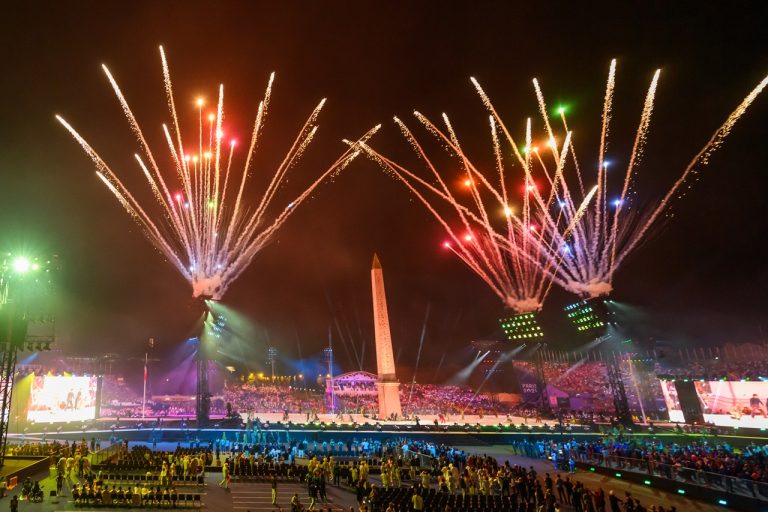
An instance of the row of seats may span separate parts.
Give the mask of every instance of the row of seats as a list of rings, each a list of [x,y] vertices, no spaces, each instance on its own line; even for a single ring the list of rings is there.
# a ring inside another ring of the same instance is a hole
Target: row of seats
[[[110,500],[110,503],[104,503],[100,495],[95,496],[91,494],[86,497],[77,497],[74,501],[75,507],[103,507],[143,508],[145,509],[150,507],[155,508],[202,508],[203,504],[202,499],[200,494],[189,494],[181,493],[177,494],[175,499],[172,499],[170,495],[163,496],[162,493],[149,493],[142,496],[132,494],[130,499],[124,498],[115,498]]]
[[[437,492],[433,488],[422,492],[426,510],[443,510],[446,506],[455,511],[480,510],[510,510],[513,506],[513,501],[509,496],[491,495],[455,495]],[[401,488],[385,490],[377,497],[375,505],[385,508],[392,501],[396,506],[410,508],[412,492],[409,488]]]
[[[161,463],[152,463],[145,461],[124,461],[109,461],[102,465],[98,465],[108,468],[112,469],[127,470],[136,470],[152,468],[159,468],[161,465]]]
[[[231,481],[241,483],[247,483],[270,482],[273,474],[262,474],[260,475],[230,475]],[[286,474],[275,474],[276,479],[283,481],[303,481],[306,474],[306,471],[302,473],[295,473],[289,476]]]
[[[297,475],[302,476],[306,474],[307,470],[306,466],[282,464],[269,465],[265,464],[259,464],[254,466],[246,465],[240,465],[240,467],[234,468],[230,473],[233,479],[236,477],[263,478],[270,478],[273,474],[279,478],[289,478],[289,472],[292,478]]]
[[[342,454],[334,451],[325,452],[319,451],[305,451],[305,458],[310,459],[316,456],[320,461],[325,457],[333,456],[336,462],[340,464],[346,464],[359,463],[364,459],[369,466],[380,466],[382,462],[388,460],[388,457],[364,457],[362,458],[358,455],[353,454],[355,453],[346,452]]]
[[[145,483],[152,484],[160,484],[160,476],[154,474],[150,475],[142,474],[118,473],[104,473],[101,477],[104,482],[127,482],[141,484]],[[185,476],[175,476],[173,479],[173,483],[179,485],[179,484],[184,485],[185,484],[192,485],[196,484],[201,485],[205,484],[202,476],[197,477],[193,476],[183,477]]]

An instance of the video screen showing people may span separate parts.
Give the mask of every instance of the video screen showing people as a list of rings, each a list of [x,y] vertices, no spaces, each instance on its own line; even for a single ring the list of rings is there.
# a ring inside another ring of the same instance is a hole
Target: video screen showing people
[[[768,382],[758,381],[695,381],[694,385],[706,422],[721,426],[762,428],[768,428]],[[673,381],[661,381],[662,389],[670,416],[670,421],[683,422],[684,420],[681,406],[679,402]]]
[[[73,376],[35,376],[31,386],[27,417],[28,421],[43,423],[78,421],[94,419],[96,415],[96,405],[97,377]]]

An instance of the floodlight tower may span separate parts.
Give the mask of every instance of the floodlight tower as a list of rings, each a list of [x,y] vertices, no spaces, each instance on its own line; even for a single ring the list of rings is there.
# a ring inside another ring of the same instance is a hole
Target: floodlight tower
[[[615,325],[615,309],[610,305],[614,302],[605,297],[594,297],[585,299],[569,305],[564,308],[566,315],[569,319],[579,335],[593,339],[598,338],[605,334],[609,326]]]
[[[329,330],[329,346],[323,349],[323,356],[324,360],[328,367],[327,372],[327,380],[330,384],[331,398],[331,411],[334,415],[336,411],[335,404],[335,399],[333,367],[333,355],[332,340],[330,334],[330,327]]]
[[[267,361],[270,365],[272,382],[275,380],[276,372],[275,373],[277,359],[278,357],[278,352],[276,347],[270,346],[267,351]]]
[[[509,340],[518,343],[526,343],[540,341],[545,337],[541,327],[539,319],[539,311],[517,312],[508,310],[499,321],[500,326]]]
[[[607,341],[610,337],[610,329],[614,329],[618,326],[616,314],[616,302],[604,296],[586,298],[565,307],[564,311],[579,335],[595,341]],[[620,361],[615,354],[607,361],[607,368],[609,384],[613,399],[616,418],[622,425],[632,425],[632,418],[626,393],[621,376]]]
[[[44,262],[22,256],[17,256],[9,253],[0,258],[0,466],[4,465],[14,377],[18,351],[23,349],[27,341],[28,309],[39,297],[34,293],[39,290],[35,285],[41,282],[48,283],[55,258]],[[37,338],[37,349],[49,348],[54,337]],[[32,350],[33,346],[28,343],[28,349]]]
[[[213,298],[209,296],[202,296],[198,298],[203,308],[203,319],[202,330],[198,340],[198,345],[196,365],[197,380],[196,395],[196,419],[199,427],[208,425],[210,419],[210,407],[211,397],[208,372],[209,362],[211,359],[214,343],[212,330],[214,322],[213,315],[211,308]]]

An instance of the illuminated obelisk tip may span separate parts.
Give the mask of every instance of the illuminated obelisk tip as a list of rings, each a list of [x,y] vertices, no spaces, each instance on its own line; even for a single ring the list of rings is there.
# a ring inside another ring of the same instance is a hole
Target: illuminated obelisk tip
[[[383,419],[388,418],[394,414],[401,416],[401,408],[399,396],[399,383],[397,379],[393,353],[382,268],[378,257],[374,254],[371,273],[376,352],[377,357],[378,387],[379,417]]]

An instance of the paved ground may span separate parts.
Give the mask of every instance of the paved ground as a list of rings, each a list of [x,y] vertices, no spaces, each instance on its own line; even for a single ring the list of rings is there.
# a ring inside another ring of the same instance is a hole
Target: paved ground
[[[233,484],[230,493],[232,504],[232,510],[261,511],[273,511],[277,509],[271,505],[271,489],[269,484]],[[290,510],[290,500],[294,493],[298,493],[302,504],[308,506],[309,502],[306,487],[296,483],[281,483],[278,487],[278,496],[277,503],[279,508],[283,510]],[[325,504],[318,504],[317,507],[323,510],[332,510],[336,511],[347,510],[354,504],[354,496],[349,492],[328,486],[326,489],[329,496],[329,502]]]

